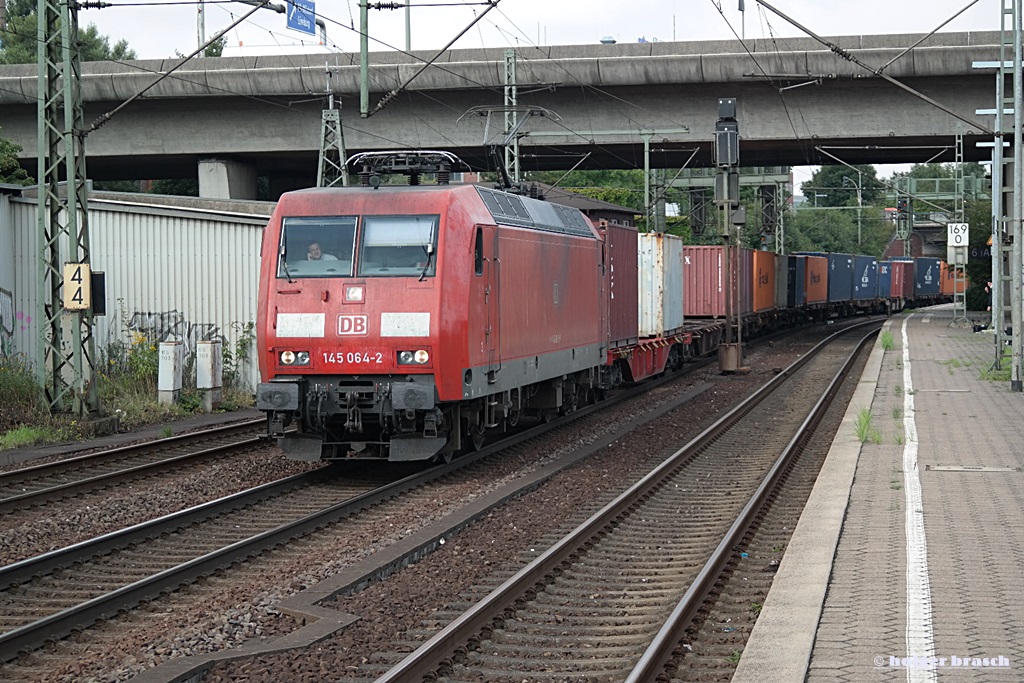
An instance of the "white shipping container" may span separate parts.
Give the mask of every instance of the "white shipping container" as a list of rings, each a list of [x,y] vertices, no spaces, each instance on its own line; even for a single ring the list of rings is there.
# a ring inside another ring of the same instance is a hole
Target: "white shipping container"
[[[638,238],[638,276],[640,297],[639,314],[639,337],[644,338],[664,336],[681,328],[683,324],[683,285],[682,264],[683,242],[681,237],[657,233],[639,233]]]

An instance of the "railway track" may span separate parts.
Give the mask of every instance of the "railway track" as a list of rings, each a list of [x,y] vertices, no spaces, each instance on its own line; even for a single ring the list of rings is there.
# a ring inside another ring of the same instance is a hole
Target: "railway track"
[[[0,514],[29,507],[44,505],[84,493],[103,489],[130,481],[134,481],[199,461],[250,447],[260,442],[259,434],[265,423],[262,419],[241,423],[155,441],[121,447],[49,463],[12,470],[0,474]]]
[[[673,682],[731,680],[770,590],[776,573],[833,444],[833,435],[841,428],[849,403],[858,387],[856,382],[845,382],[815,432],[803,446],[797,460],[784,474],[784,489],[762,508],[755,523],[737,547],[740,553],[734,553],[685,636],[685,646],[676,650],[671,675]],[[861,354],[852,373],[859,376],[867,362],[866,354]]]
[[[236,540],[237,536],[219,537],[220,548],[198,556],[196,552],[173,567],[159,567],[149,563],[151,574],[160,575],[151,581],[148,577],[119,588],[108,582],[104,584],[104,578],[122,571],[112,570],[105,560],[98,561],[100,576],[95,583],[106,586],[106,593],[91,598],[78,595],[84,603],[52,612],[47,616],[22,614],[24,623],[19,626],[4,626],[6,632],[0,635],[0,655],[7,660],[46,641],[93,622],[102,615],[125,609],[135,602],[163,591],[172,590],[179,585],[260,552],[259,543],[265,548],[285,542],[311,530],[333,524],[337,529],[337,524],[318,512],[255,535],[263,537],[252,546]],[[498,444],[481,452],[477,459],[469,459],[433,470],[431,474],[423,473],[424,479],[407,478],[398,484],[406,487],[401,499],[408,500],[411,491],[421,489],[423,506],[437,505],[425,483],[426,478],[450,475],[461,469],[466,479],[494,479],[486,470],[488,459],[496,450],[514,448],[508,444]],[[387,506],[382,506],[375,512],[363,513],[365,520],[350,519],[359,505],[350,500],[333,505],[335,518],[346,518],[339,533],[366,534],[374,536],[388,514]],[[40,575],[61,578],[61,573],[68,574],[60,567],[67,567],[70,555],[56,556],[67,551],[59,551],[47,559],[53,566],[48,569],[25,565],[17,568],[24,575]],[[3,581],[8,587],[0,601],[9,604],[20,601],[23,588],[27,590],[31,583],[30,579],[18,578],[12,572]],[[377,491],[363,493],[363,508],[399,496],[399,491]],[[47,584],[43,581],[35,586],[44,603],[54,595],[65,591],[59,583]],[[527,443],[555,425],[543,425],[519,437],[520,442]],[[137,532],[150,536],[163,535],[178,535],[179,531],[157,530],[154,526]],[[126,539],[104,538],[102,542],[109,544],[110,548],[125,547]],[[198,525],[200,522],[174,522],[168,519],[155,521],[172,525],[168,528],[180,528],[184,524]],[[92,581],[79,575],[76,567],[76,576],[66,578],[76,585],[87,584]],[[211,509],[197,510],[193,513],[208,518],[219,513]],[[607,404],[579,411],[578,416],[585,416],[590,412],[605,409]],[[85,551],[95,557],[111,550],[98,551],[94,548]],[[229,528],[246,526],[235,521],[224,525]],[[620,433],[626,433],[637,424],[625,425]],[[225,504],[229,507],[239,507],[240,499]],[[454,528],[472,521],[453,521]],[[667,405],[665,410],[671,410],[674,405]],[[524,488],[537,485],[525,483]],[[212,535],[201,531],[200,536]],[[198,548],[203,549],[198,543],[192,543]]]
[[[500,585],[480,584],[464,609],[437,613],[431,623],[449,623],[439,631],[430,627],[411,632],[400,648],[416,648],[411,654],[381,653],[363,671],[377,676],[377,683],[407,681],[602,680],[651,681],[664,674],[684,633],[759,511],[765,504],[844,377],[863,341],[854,345],[840,338],[777,378],[585,522]]]
[[[370,537],[386,511],[367,512],[374,506],[402,495],[405,505],[419,497],[425,507],[434,503],[428,484],[447,476],[487,479],[487,459],[563,426],[564,422],[537,425],[452,463],[398,478],[396,465],[365,469],[362,483],[337,477],[337,470],[325,468],[293,476],[0,568],[0,661],[7,661],[116,613],[318,529],[344,520],[353,535]],[[669,376],[622,392],[608,401],[575,411],[576,418],[614,407],[675,378]]]

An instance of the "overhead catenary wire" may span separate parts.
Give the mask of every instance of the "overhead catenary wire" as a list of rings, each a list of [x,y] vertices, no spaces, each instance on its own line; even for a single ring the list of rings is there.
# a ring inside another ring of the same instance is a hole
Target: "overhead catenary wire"
[[[620,103],[643,112],[654,114],[650,110],[634,102],[624,99],[595,86],[585,84],[574,74],[556,59],[552,58],[550,52],[546,52],[538,45],[532,42],[528,35],[508,16],[498,9],[498,13],[522,35],[524,40],[532,48],[544,56],[540,60],[532,59],[524,55],[523,67],[528,71],[532,71],[531,62],[546,61],[565,72],[567,76],[578,84],[584,99],[588,90],[606,98],[611,101]],[[628,167],[637,165],[638,159],[629,160],[614,152],[603,145],[594,143],[593,135],[587,136],[562,124],[555,122],[568,132],[595,145],[610,157],[618,160]],[[636,123],[627,111],[622,111],[622,117],[632,124],[636,124],[637,132],[649,131],[652,127]],[[589,115],[593,108],[588,106],[583,109]],[[674,125],[681,126],[685,125],[673,121]],[[492,23],[502,34],[506,33]],[[517,44],[516,48],[522,49]]]
[[[225,34],[254,13],[268,4],[267,0],[263,0],[261,4],[255,6],[238,20],[213,36],[213,37],[158,78],[148,86],[129,98],[109,112],[103,114],[95,120],[86,130],[81,133],[83,137],[96,130],[109,121],[113,116],[136,100],[142,98],[144,94],[166,78],[172,73],[208,47],[218,41]]]
[[[879,73],[883,72],[893,65],[893,63],[903,58],[904,55],[920,45],[933,36],[943,27],[950,23],[953,19],[962,14],[978,3],[978,0],[972,0],[960,10],[948,18],[941,24],[925,35],[920,40],[904,50],[888,61],[879,69]]]
[[[751,60],[764,77],[777,89],[780,101],[794,135],[806,161],[811,162],[807,147],[802,139],[791,114],[790,109],[782,89],[778,87],[774,80],[764,68],[760,62],[748,48],[744,39],[742,39],[723,12],[720,2],[712,0],[712,4],[717,8],[722,18]],[[773,33],[772,38],[772,43],[775,48],[776,54],[781,54]],[[769,29],[771,32],[771,26],[769,22]],[[807,127],[806,120],[804,126]]]
[[[888,75],[881,70],[869,66],[841,47],[826,40],[773,6],[764,0],[754,0],[804,32],[809,36],[827,47],[837,55],[849,61],[948,114],[961,121],[979,129],[987,135],[994,135],[993,131],[973,120],[969,119],[950,108]]]
[[[855,166],[845,161],[839,157],[827,151],[827,146],[819,146],[815,149],[821,153],[826,155],[840,164],[849,168],[854,171],[860,172]],[[898,192],[900,191],[896,184],[888,182],[884,179],[874,178],[873,182],[886,189]],[[938,210],[943,210],[945,208],[921,197],[915,196],[908,192],[902,192],[914,200],[929,205]],[[933,160],[942,154],[949,147],[940,147],[940,151],[930,159]],[[925,163],[932,163],[930,161]]]
[[[117,63],[150,73],[159,74],[157,79],[114,109],[98,117],[90,127],[79,133],[86,135],[104,125],[117,113],[133,102],[144,97],[145,93],[165,79],[170,78],[188,83],[196,83],[195,81],[175,75],[174,72],[202,52],[208,47],[224,37],[230,31],[249,19],[257,10],[269,6],[269,2],[263,2],[254,6],[250,11],[236,19],[232,13],[232,23],[219,32],[203,45],[187,56],[182,58],[180,62],[166,72],[159,72],[121,60],[111,60]],[[231,94],[288,109],[294,102],[284,104],[214,86],[204,82],[205,86],[227,94]],[[378,134],[370,133],[351,126],[345,126],[357,132],[395,144],[402,145],[399,142]],[[442,67],[437,67],[442,70],[457,75]],[[390,47],[381,41],[374,40],[385,46]],[[158,4],[169,4],[167,3],[154,3]],[[197,4],[194,2],[186,4]]]
[[[374,109],[368,115],[373,115],[381,110],[414,80],[429,67],[447,50],[460,38],[493,9],[495,8],[500,0],[490,0],[488,7],[448,43],[429,60],[426,61],[419,70],[418,70],[402,84],[385,95],[378,103]]]

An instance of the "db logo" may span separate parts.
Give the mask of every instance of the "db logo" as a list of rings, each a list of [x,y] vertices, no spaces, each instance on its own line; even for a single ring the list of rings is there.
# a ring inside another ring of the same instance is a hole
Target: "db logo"
[[[367,316],[363,315],[339,315],[339,321],[338,334],[343,336],[348,335],[367,335]]]

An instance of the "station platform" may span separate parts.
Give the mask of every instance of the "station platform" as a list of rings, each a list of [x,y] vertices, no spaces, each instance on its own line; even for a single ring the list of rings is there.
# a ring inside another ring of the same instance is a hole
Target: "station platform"
[[[732,683],[869,681],[1024,681],[1024,465],[1024,394],[1011,392],[1007,379],[993,379],[994,335],[953,323],[952,304],[894,315],[878,337],[864,373],[733,676]]]

